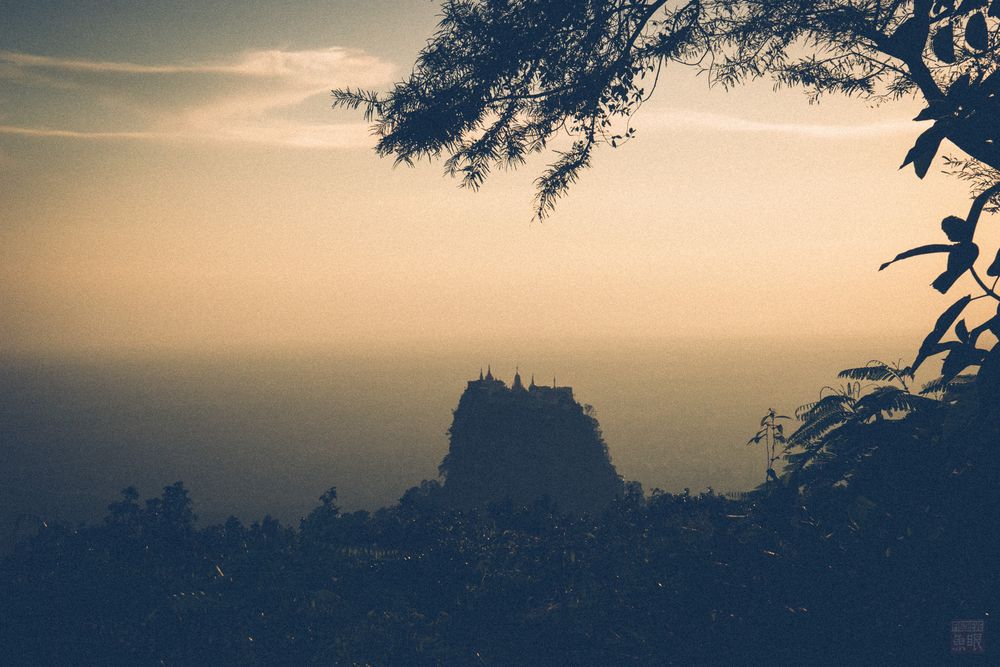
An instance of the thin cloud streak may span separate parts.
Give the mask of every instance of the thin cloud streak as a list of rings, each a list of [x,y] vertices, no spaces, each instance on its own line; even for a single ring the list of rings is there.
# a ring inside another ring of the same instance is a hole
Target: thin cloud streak
[[[30,137],[81,140],[206,141],[324,149],[369,148],[373,143],[367,125],[360,123],[319,123],[285,119],[280,115],[339,86],[364,87],[385,86],[391,81],[396,69],[392,64],[359,50],[332,47],[302,51],[260,50],[248,51],[224,61],[157,65],[53,57],[0,50],[0,79],[22,81],[29,79],[36,84],[61,89],[61,82],[71,82],[79,90],[87,90],[79,81],[80,76],[127,75],[143,78],[162,75],[198,76],[208,74],[235,77],[238,91],[219,96],[206,86],[203,101],[137,118],[142,129],[125,131],[101,128],[103,118],[97,118],[98,130],[88,131],[40,126],[0,125],[0,134]],[[128,79],[119,79],[114,85],[121,95],[132,85]]]
[[[97,73],[160,74],[195,73],[207,73],[227,71],[232,67],[203,65],[143,65],[135,63],[58,58],[17,52],[0,51],[0,61],[23,67],[28,67]]]
[[[162,142],[214,142],[251,144],[316,149],[337,149],[372,148],[374,141],[366,124],[331,123],[327,125],[286,123],[262,127],[250,125],[229,127],[221,132],[208,132],[180,131],[170,132],[148,131],[80,131],[49,128],[36,128],[0,125],[0,135],[97,141],[132,140]]]
[[[169,135],[152,132],[90,132],[45,128],[37,128],[0,125],[0,134],[34,137],[84,139],[100,140],[105,139],[158,139],[169,138]]]
[[[185,64],[148,65],[125,62],[62,58],[0,50],[0,62],[27,68],[96,73],[149,75],[154,74],[220,74],[255,77],[275,77],[308,80],[324,86],[332,75],[336,75],[342,70],[349,70],[354,85],[377,85],[390,77],[394,68],[390,64],[361,51],[336,47],[288,52],[275,49],[250,51],[229,62],[217,62]]]
[[[698,129],[719,132],[767,134],[780,134],[822,139],[840,139],[914,134],[920,126],[909,120],[887,121],[854,125],[837,125],[767,122],[714,113],[682,109],[671,109],[645,112],[636,116],[635,127],[661,130]]]

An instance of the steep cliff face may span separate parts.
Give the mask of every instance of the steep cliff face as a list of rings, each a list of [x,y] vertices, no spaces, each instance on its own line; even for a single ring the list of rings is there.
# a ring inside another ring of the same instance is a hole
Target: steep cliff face
[[[488,376],[486,380],[472,381],[460,399],[450,431],[450,450],[439,468],[446,479],[441,493],[444,502],[454,507],[468,507],[509,499],[519,504],[529,504],[547,495],[562,511],[599,511],[622,493],[622,481],[611,462],[597,422],[574,399],[570,387],[523,387],[517,377],[512,389]]]

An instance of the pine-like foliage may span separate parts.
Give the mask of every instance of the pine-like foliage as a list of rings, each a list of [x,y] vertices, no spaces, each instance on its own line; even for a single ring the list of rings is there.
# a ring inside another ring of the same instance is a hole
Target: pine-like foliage
[[[377,151],[408,165],[425,158],[444,160],[445,172],[458,177],[464,187],[478,188],[493,171],[522,165],[527,156],[550,149],[554,158],[536,181],[536,213],[543,217],[589,163],[599,145],[617,147],[635,136],[632,120],[670,67],[687,66],[702,72],[711,82],[729,87],[767,76],[778,86],[802,87],[814,98],[830,92],[855,96],[878,102],[919,92],[930,105],[918,119],[935,121],[905,158],[922,178],[945,137],[988,168],[1000,168],[1000,150],[993,144],[994,125],[983,120],[997,114],[996,93],[1000,90],[996,11],[984,18],[983,3],[951,3],[928,0],[906,3],[890,0],[703,0],[634,2],[630,0],[447,0],[437,32],[421,52],[409,76],[386,92],[335,90],[334,105],[364,110],[378,139]]]

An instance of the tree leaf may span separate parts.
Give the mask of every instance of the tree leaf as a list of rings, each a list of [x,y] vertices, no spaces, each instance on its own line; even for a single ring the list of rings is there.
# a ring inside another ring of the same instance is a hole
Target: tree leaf
[[[947,268],[930,285],[943,294],[947,292],[962,275],[972,267],[979,254],[979,247],[973,243],[961,243],[954,246],[948,256]]]
[[[954,4],[953,0],[935,0],[934,4],[932,8],[932,15],[937,16],[943,13],[944,11],[953,9]]]
[[[915,360],[910,369],[914,373],[926,358],[939,351],[938,346],[942,338],[972,299],[971,295],[966,295],[954,303],[940,315],[931,332],[927,335],[922,343]]]
[[[949,99],[936,99],[928,102],[928,106],[919,113],[913,120],[916,121],[937,120],[950,115],[955,112],[955,106]]]
[[[946,357],[942,365],[942,378],[949,381],[960,374],[960,373],[971,365],[980,365],[985,358],[986,352],[969,345],[962,345],[952,349]]]
[[[960,375],[950,380],[940,377],[924,384],[920,392],[921,395],[940,393],[944,393],[953,388],[971,384],[975,381],[976,376],[972,374],[967,375]]]
[[[959,104],[967,103],[969,95],[972,91],[971,80],[971,75],[967,72],[957,78],[950,86],[948,92],[948,97]]]
[[[841,370],[837,376],[841,378],[846,378],[854,380],[863,380],[881,382],[896,380],[898,377],[897,371],[884,363],[880,362],[870,362],[866,366]]]
[[[949,22],[937,30],[932,38],[932,49],[935,56],[939,61],[948,64],[955,63],[954,32],[953,24]]]
[[[919,178],[924,178],[933,160],[944,137],[944,133],[938,122],[919,136],[914,145],[907,154],[900,168],[904,167],[913,162],[915,171]]]
[[[896,257],[889,261],[884,263],[879,267],[879,271],[883,270],[894,263],[911,257],[929,254],[940,253],[951,253],[955,246],[950,244],[930,244],[908,250],[898,254]]]
[[[963,0],[954,14],[962,16],[986,6],[986,0]]]
[[[986,270],[987,275],[995,277],[1000,276],[1000,250],[998,250],[996,257],[991,265]]]
[[[970,334],[964,319],[958,321],[955,328],[956,335],[961,342],[965,343],[969,342],[969,338]]]
[[[855,407],[859,419],[864,421],[883,412],[911,412],[936,404],[935,400],[913,394],[898,387],[892,386],[882,386],[875,389],[860,399]]]
[[[976,345],[979,337],[986,331],[992,331],[995,335],[1000,329],[1000,315],[997,315],[979,325],[969,332],[969,344]]]
[[[915,16],[911,16],[900,24],[892,34],[887,45],[886,52],[904,59],[911,57],[919,57],[923,51],[927,41],[928,29],[927,23],[919,21]]]
[[[957,243],[971,241],[973,229],[968,225],[964,219],[951,215],[942,220],[941,227],[950,241]]]
[[[985,51],[989,45],[988,30],[985,18],[982,13],[975,13],[969,19],[966,26],[965,38],[970,47],[979,51]]]

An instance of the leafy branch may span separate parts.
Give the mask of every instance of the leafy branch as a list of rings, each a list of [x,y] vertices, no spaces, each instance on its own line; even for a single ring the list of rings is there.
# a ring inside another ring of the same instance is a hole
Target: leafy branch
[[[861,367],[845,369],[838,374],[841,379],[853,380],[838,388],[824,387],[818,400],[799,406],[794,415],[802,423],[788,438],[786,460],[789,464],[788,478],[798,482],[804,470],[811,467],[823,469],[832,466],[826,473],[827,481],[835,483],[850,477],[853,464],[867,456],[878,443],[868,438],[860,437],[860,431],[864,428],[932,408],[939,404],[939,400],[922,392],[916,395],[910,391],[906,378],[912,376],[911,369],[874,360]]]
[[[945,217],[940,226],[951,244],[929,244],[905,251],[880,266],[880,271],[898,261],[928,254],[947,254],[947,268],[932,282],[932,286],[942,293],[948,292],[958,279],[968,272],[983,292],[978,296],[967,295],[960,298],[941,314],[932,330],[925,338],[912,365],[906,372],[911,376],[928,357],[947,352],[942,369],[942,377],[945,382],[956,377],[969,367],[982,365],[990,349],[977,347],[982,334],[989,332],[1000,338],[1000,304],[996,315],[971,328],[965,319],[959,319],[969,304],[978,299],[987,298],[1000,303],[1000,296],[995,289],[1000,276],[1000,249],[986,271],[986,276],[994,278],[992,285],[988,286],[974,265],[981,252],[974,240],[980,218],[988,203],[1000,193],[1000,182],[996,182],[976,196],[965,219],[954,216]],[[956,340],[950,341],[941,340],[954,328]]]
[[[569,135],[569,147],[554,145],[556,158],[536,181],[535,214],[542,219],[590,163],[596,146],[618,147],[635,135],[630,121],[656,88],[662,72],[670,65],[695,68],[712,83],[728,87],[771,76],[776,86],[801,86],[813,99],[830,92],[857,96],[877,103],[919,92],[929,105],[916,119],[935,121],[919,138],[905,160],[923,178],[946,138],[987,168],[1000,169],[1000,145],[994,141],[995,119],[1000,113],[1000,68],[998,64],[1000,0],[916,0],[907,3],[896,0],[679,0],[589,0],[571,3],[560,0],[447,0],[436,35],[421,52],[409,77],[386,92],[333,90],[333,106],[362,110],[378,138],[377,153],[408,165],[422,159],[444,158],[446,173],[459,177],[463,186],[477,189],[494,169],[520,166],[528,155],[548,149],[564,133]]]
[[[778,415],[772,407],[762,418],[760,422],[760,430],[747,441],[747,445],[759,444],[763,442],[766,456],[766,463],[765,484],[771,481],[777,481],[778,477],[774,469],[774,465],[784,453],[787,447],[787,440],[784,434],[784,426],[777,420],[789,420],[790,416]]]

